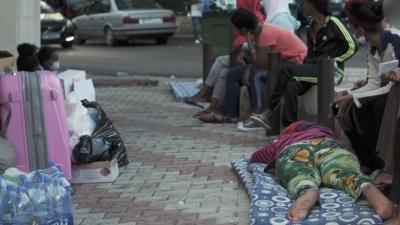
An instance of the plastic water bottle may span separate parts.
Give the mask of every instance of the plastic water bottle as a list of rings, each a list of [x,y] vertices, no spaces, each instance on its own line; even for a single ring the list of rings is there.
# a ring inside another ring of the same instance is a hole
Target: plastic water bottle
[[[15,221],[14,225],[31,225],[33,220],[33,206],[31,200],[25,187],[19,187],[17,192],[15,204],[15,215],[14,213]]]
[[[55,185],[54,198],[54,202],[55,216],[58,223],[58,224],[63,225],[73,225],[73,217],[72,206],[71,193],[71,189],[68,183],[66,184],[61,177],[58,179],[56,179]]]
[[[49,161],[48,164],[48,168],[47,168],[43,170],[42,169],[42,173],[44,173],[50,176],[51,177],[53,177],[56,173],[57,171],[58,173],[59,169],[54,161]]]
[[[2,218],[2,225],[13,225],[14,223],[15,202],[16,200],[16,188],[10,185],[8,185],[5,193],[2,200],[2,212],[1,210]]]
[[[40,181],[34,184],[33,191],[33,196],[31,196],[33,204],[34,209],[33,210],[33,214],[38,225],[45,225],[52,224],[54,221],[54,215],[53,204],[51,196],[53,194],[48,190],[51,190],[51,186],[50,182],[48,178],[45,174],[37,174],[37,175],[40,179]]]

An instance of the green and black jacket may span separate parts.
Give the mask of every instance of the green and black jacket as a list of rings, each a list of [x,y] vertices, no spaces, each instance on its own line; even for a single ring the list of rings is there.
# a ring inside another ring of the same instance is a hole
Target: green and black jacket
[[[351,58],[358,50],[358,45],[356,40],[350,33],[345,25],[337,18],[333,16],[327,16],[326,18],[325,25],[318,32],[314,41],[310,28],[308,29],[307,36],[307,41],[308,53],[303,63],[312,64],[316,64],[318,58],[334,58],[336,63],[336,77],[337,83],[341,82],[344,76],[344,62]],[[296,76],[296,80],[306,81],[310,82],[315,83],[317,82],[317,78]],[[313,23],[309,26],[312,27]]]

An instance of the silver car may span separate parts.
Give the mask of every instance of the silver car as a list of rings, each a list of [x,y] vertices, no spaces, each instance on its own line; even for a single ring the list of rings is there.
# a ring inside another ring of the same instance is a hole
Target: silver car
[[[108,46],[113,46],[122,41],[127,41],[134,38],[147,39],[154,39],[159,44],[166,44],[169,37],[173,35],[177,29],[175,17],[173,11],[161,8],[161,6],[153,0],[98,0],[90,6],[84,15],[76,17],[73,21],[75,29],[75,38],[78,44],[82,44],[89,39],[104,39]]]

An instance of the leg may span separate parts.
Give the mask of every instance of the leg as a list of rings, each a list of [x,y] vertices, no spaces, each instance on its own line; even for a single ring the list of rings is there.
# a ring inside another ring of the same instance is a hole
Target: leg
[[[358,123],[362,132],[362,140],[365,144],[366,148],[362,149],[355,149],[358,155],[364,155],[363,158],[369,158],[372,165],[369,165],[371,170],[380,169],[384,167],[384,162],[377,156],[376,151],[375,152],[380,128],[380,124],[382,120],[383,111],[381,115],[375,115],[374,110],[378,111],[375,104],[377,103],[377,105],[382,104],[381,96],[377,98],[372,99],[365,104],[364,103],[362,108],[355,109],[355,113],[357,118]]]
[[[277,177],[281,183],[296,200],[289,210],[288,218],[293,221],[300,221],[305,219],[312,208],[318,200],[319,194],[318,189],[321,183],[319,172],[313,165],[312,161],[314,161],[312,151],[314,150],[309,148],[310,144],[306,140],[304,143],[294,144],[286,148],[280,155],[276,162]]]
[[[265,87],[265,80],[267,75],[267,71],[260,71],[251,76],[251,86],[249,87],[250,91],[251,103],[251,109],[253,113],[258,113],[256,114],[262,113],[265,107],[265,98],[266,94]]]
[[[227,117],[236,119],[239,115],[240,86],[242,85],[242,77],[244,72],[249,65],[243,65],[230,69],[227,75],[226,89],[222,103],[213,111],[218,115],[222,117]],[[205,122],[213,121],[214,116],[210,113],[205,115],[200,116],[199,119]]]
[[[224,96],[224,98],[221,104],[216,110],[217,113],[222,115],[226,115],[233,118],[237,118],[239,115],[239,110],[240,90],[240,86],[242,86],[242,79],[244,71],[248,68],[249,65],[241,65],[230,69],[227,75],[226,88]]]
[[[285,92],[284,97],[284,104],[282,116],[282,122],[283,126],[287,127],[288,126],[292,123],[297,121],[298,101],[298,96],[302,95],[308,91],[312,85],[310,83],[295,81],[297,80],[291,80],[287,86],[286,94]]]
[[[385,220],[391,217],[393,213],[393,205],[371,182],[368,176],[365,175],[361,172],[357,157],[342,146],[338,145],[336,140],[326,140],[318,145],[324,145],[316,154],[315,158],[319,160],[315,162],[318,166],[322,177],[322,182],[326,185],[343,191],[356,199],[363,193],[372,206],[380,217]]]
[[[228,67],[229,60],[229,56],[227,55],[225,56],[219,56],[214,62],[211,68],[204,85],[203,86],[198,93],[191,97],[192,101],[204,102],[208,100],[210,97],[214,87],[220,76],[221,71]]]

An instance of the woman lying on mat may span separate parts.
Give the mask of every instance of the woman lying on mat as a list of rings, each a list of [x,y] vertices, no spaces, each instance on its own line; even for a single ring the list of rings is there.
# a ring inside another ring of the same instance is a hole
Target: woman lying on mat
[[[339,140],[336,134],[328,128],[304,121],[300,121],[292,124],[284,130],[276,141],[262,149],[255,152],[251,158],[250,163],[261,163],[270,164],[276,161],[276,177],[282,185],[296,200],[288,211],[288,219],[295,221],[301,221],[305,219],[319,198],[319,187],[322,185],[341,190],[356,199],[362,194],[365,196],[380,217],[384,220],[391,218],[393,214],[393,205],[372,183],[369,177],[365,175],[361,172],[359,162],[356,156],[348,150],[349,148]]]

